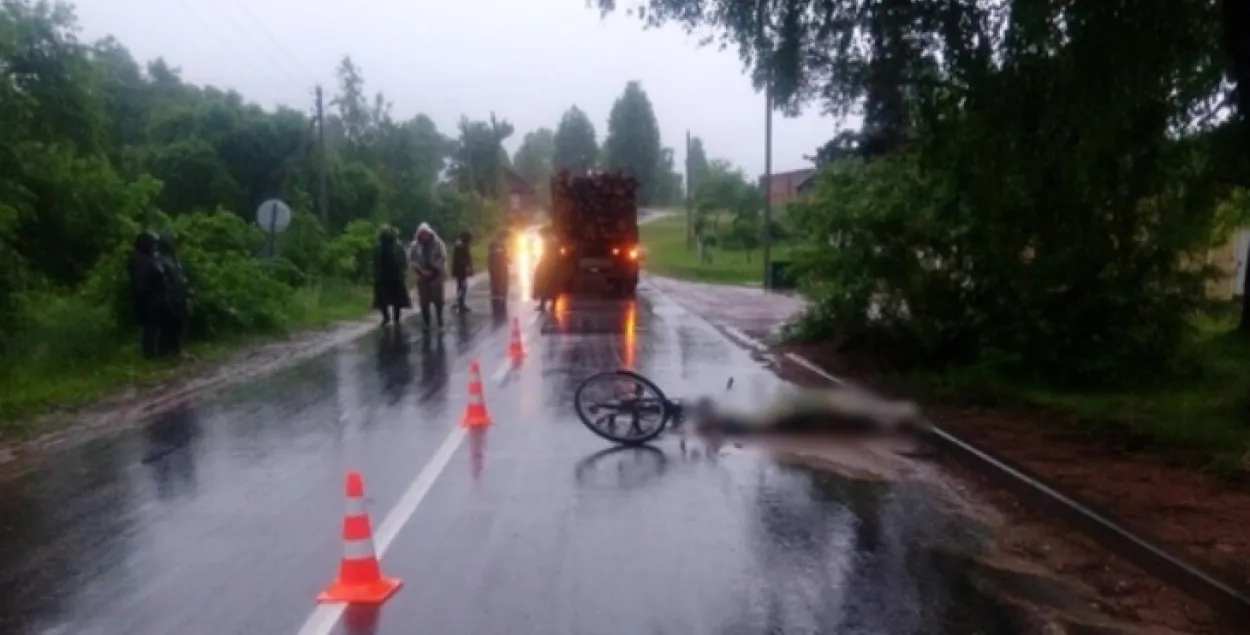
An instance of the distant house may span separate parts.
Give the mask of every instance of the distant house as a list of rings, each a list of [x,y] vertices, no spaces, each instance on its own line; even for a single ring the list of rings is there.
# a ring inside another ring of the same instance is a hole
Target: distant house
[[[508,200],[508,209],[513,212],[519,212],[525,210],[531,211],[538,207],[540,203],[537,189],[518,174],[510,168],[504,167],[505,190]]]
[[[759,183],[762,190],[766,193],[774,209],[781,209],[788,203],[801,195],[812,187],[809,183],[817,173],[816,169],[811,168],[772,174],[767,180],[761,175]],[[801,185],[804,189],[801,192]]]
[[[818,180],[819,171],[813,170],[810,175],[797,185],[796,189],[798,197],[804,197],[810,194],[814,190]]]

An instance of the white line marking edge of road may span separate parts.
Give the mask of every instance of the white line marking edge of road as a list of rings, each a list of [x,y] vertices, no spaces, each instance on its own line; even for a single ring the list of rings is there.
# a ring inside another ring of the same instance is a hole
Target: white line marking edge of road
[[[697,321],[702,322],[705,327],[733,342],[737,343],[747,348],[753,349],[759,352],[769,352],[769,347],[737,328],[726,324],[718,324],[692,310],[684,304],[652,282],[648,281],[651,289],[657,294]]]
[[[435,454],[419,472],[392,509],[387,513],[374,535],[376,554],[379,560],[415,513],[417,509],[447,466],[466,435],[465,429],[456,426],[447,436]],[[298,635],[329,635],[338,623],[347,608],[347,604],[322,604],[315,608],[298,631]],[[513,367],[510,361],[503,364],[491,377],[496,384],[501,383]],[[521,335],[523,343],[527,338],[526,331],[540,318],[538,313],[525,320]]]
[[[737,328],[726,324],[718,324],[703,316],[696,313],[653,283],[648,285],[659,295],[671,302],[686,313],[703,322],[714,331],[722,331],[731,341],[736,339],[745,346],[763,352],[769,352],[768,346]],[[799,354],[791,352],[786,352],[784,357],[826,380],[839,386],[846,386],[852,384],[848,380],[835,376]]]

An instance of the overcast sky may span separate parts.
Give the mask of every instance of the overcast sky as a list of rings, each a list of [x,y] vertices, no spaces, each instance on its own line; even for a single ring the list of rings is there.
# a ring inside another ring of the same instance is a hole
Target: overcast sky
[[[420,112],[429,115],[444,133],[452,134],[461,115],[486,119],[492,110],[518,129],[507,145],[514,152],[524,133],[542,126],[555,127],[562,112],[575,103],[590,115],[602,142],[611,105],[629,80],[640,80],[656,111],[664,144],[675,148],[680,171],[686,129],[703,138],[709,157],[727,159],[756,176],[764,170],[764,96],[753,91],[735,52],[700,47],[678,28],[645,31],[635,19],[620,13],[603,19],[581,0],[80,0],[75,5],[85,37],[94,39],[111,33],[142,62],[161,56],[180,69],[185,80],[232,88],[264,106],[286,105],[311,111],[314,86],[320,83],[333,92],[333,70],[342,55],[350,55],[362,71],[369,94],[381,90],[393,104],[393,115],[402,120]],[[774,117],[773,172],[808,167],[804,158],[832,136],[834,121],[813,110],[800,118]]]

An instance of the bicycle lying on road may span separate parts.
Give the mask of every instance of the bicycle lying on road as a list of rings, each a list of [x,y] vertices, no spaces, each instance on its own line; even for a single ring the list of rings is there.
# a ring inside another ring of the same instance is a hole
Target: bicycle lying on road
[[[582,381],[574,393],[575,408],[580,421],[595,434],[607,440],[624,445],[640,445],[654,439],[665,431],[678,429],[686,421],[686,408],[680,400],[669,399],[655,383],[641,374],[629,370],[619,369],[595,374]],[[727,387],[732,387],[732,378]]]
[[[739,407],[722,404],[707,396],[687,403],[668,398],[654,382],[635,372],[623,369],[595,374],[584,380],[575,392],[574,399],[578,417],[587,428],[600,437],[621,445],[638,445],[650,441],[669,429],[676,429],[690,420],[701,436],[710,434],[712,438],[766,434],[814,434],[852,436],[893,436],[925,433],[931,427],[916,404],[910,401],[884,399],[862,388],[846,385],[823,388],[791,387],[773,391],[769,399]],[[732,389],[733,381],[731,377],[726,389]]]

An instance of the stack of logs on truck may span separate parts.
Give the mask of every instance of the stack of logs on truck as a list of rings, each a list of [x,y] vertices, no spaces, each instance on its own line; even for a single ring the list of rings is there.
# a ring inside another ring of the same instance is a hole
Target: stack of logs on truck
[[[550,184],[552,228],[561,264],[562,277],[567,281],[566,291],[584,290],[588,283],[606,287],[608,291],[618,295],[632,296],[636,290],[639,269],[638,254],[639,249],[638,212],[636,193],[639,185],[634,178],[619,172],[599,172],[577,175],[562,171],[553,176]]]

